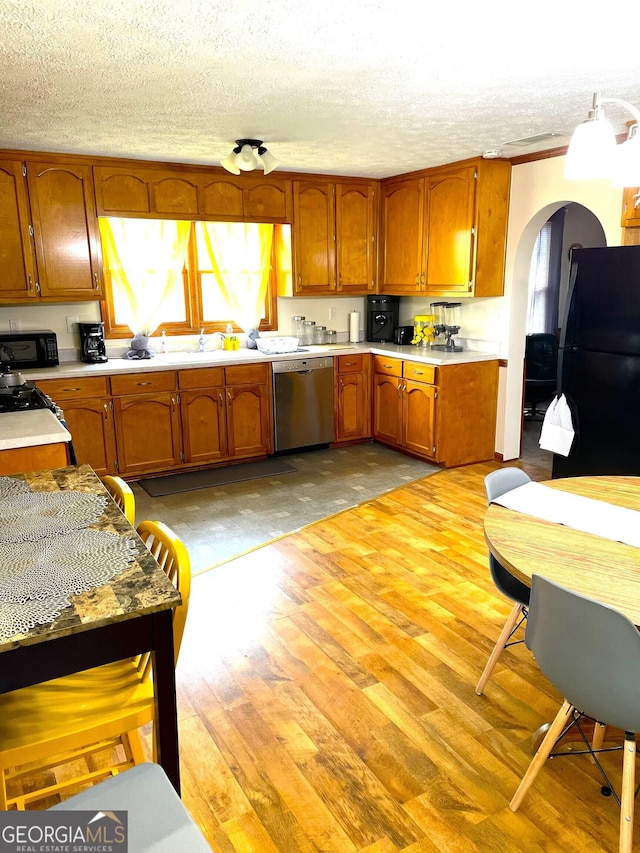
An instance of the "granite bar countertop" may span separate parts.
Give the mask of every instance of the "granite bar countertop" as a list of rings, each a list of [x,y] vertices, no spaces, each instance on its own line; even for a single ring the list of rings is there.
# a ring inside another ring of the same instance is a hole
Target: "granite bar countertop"
[[[159,353],[150,359],[132,360],[121,358],[111,358],[104,364],[88,364],[77,361],[63,361],[57,367],[23,370],[23,374],[28,381],[36,382],[43,379],[61,379],[82,376],[108,376],[116,374],[138,373],[142,371],[155,371],[217,366],[228,366],[250,362],[270,362],[326,356],[337,356],[355,353],[368,353],[391,356],[405,360],[418,361],[441,366],[495,360],[499,357],[497,353],[466,350],[459,352],[448,352],[410,345],[397,345],[389,343],[375,343],[363,342],[313,346],[305,347],[303,352],[272,355],[265,355],[254,349],[242,348],[234,351],[210,350],[200,353],[191,351]]]
[[[101,481],[89,465],[81,465],[11,476],[26,481],[32,490],[53,492],[67,490],[84,491],[108,496],[108,500],[104,512],[92,528],[135,540],[137,556],[124,571],[114,577],[110,583],[87,592],[71,596],[71,604],[51,623],[34,627],[28,633],[15,636],[0,644],[0,653],[16,647],[34,644],[134,618],[141,615],[154,613],[177,606],[182,601],[179,593],[110,496]]]
[[[3,412],[0,418],[0,450],[4,450],[35,446],[70,442],[72,437],[68,431],[51,411],[47,409],[30,409],[18,411]]]

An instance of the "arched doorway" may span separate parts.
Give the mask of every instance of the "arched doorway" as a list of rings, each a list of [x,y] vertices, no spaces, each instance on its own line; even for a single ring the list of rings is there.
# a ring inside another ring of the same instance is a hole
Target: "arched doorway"
[[[530,256],[527,295],[525,303],[526,319],[524,325],[527,334],[536,333],[559,334],[563,321],[567,297],[572,250],[576,247],[606,247],[606,236],[601,224],[592,211],[576,202],[560,203],[551,205],[543,211],[547,216],[536,234]],[[541,425],[540,420],[523,418],[521,441],[521,458],[529,464],[536,464],[545,469],[551,469],[552,455],[539,449],[538,442]]]

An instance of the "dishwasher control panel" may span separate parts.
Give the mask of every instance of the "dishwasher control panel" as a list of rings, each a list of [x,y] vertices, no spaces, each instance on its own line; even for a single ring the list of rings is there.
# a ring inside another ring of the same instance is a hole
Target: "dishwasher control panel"
[[[333,356],[322,356],[300,359],[276,361],[272,363],[272,367],[273,373],[278,373],[295,372],[313,370],[325,368],[333,368],[333,364],[334,360]]]

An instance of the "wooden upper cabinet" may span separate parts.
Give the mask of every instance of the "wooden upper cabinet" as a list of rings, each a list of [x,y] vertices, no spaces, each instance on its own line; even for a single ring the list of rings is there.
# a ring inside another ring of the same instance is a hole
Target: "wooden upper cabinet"
[[[335,184],[328,182],[294,181],[293,188],[294,215],[293,236],[293,243],[295,290],[297,294],[331,293],[336,291],[335,252],[335,205],[334,198]]]
[[[91,167],[77,163],[71,164],[33,161],[26,163],[27,179],[39,279],[40,292],[43,297],[63,301],[75,301],[85,299],[98,299],[102,297],[102,266]]]
[[[375,211],[375,189],[372,183],[360,184],[337,184],[335,190],[335,218],[336,236],[335,240],[337,285],[338,292],[347,293],[360,293],[373,292],[375,287],[376,234]]]
[[[38,295],[36,290],[37,276],[33,242],[30,231],[30,220],[26,181],[21,162],[0,160],[0,271],[0,303],[6,302],[30,300]]]
[[[381,279],[378,289],[380,293],[401,294],[420,293],[436,296],[499,296],[504,292],[504,268],[511,167],[507,160],[474,160],[456,165],[425,170],[424,177],[382,181]]]
[[[381,191],[381,274],[378,290],[381,293],[390,293],[397,294],[421,292],[424,287],[424,229],[425,183],[423,178],[409,180],[383,183]]]
[[[293,295],[321,295],[339,293],[365,294],[375,291],[376,247],[376,181],[340,183],[306,180],[293,182],[293,260],[294,268]]]
[[[221,176],[203,171],[188,172],[175,170],[95,166],[94,171],[97,210],[99,215],[116,216],[146,216],[154,218],[180,218],[237,221],[287,222],[291,220],[291,188],[289,180],[269,177]]]
[[[474,220],[476,170],[471,167],[447,173],[440,173],[427,180],[426,275],[425,290],[437,292],[444,289],[449,293],[461,291],[465,294],[472,288]]]
[[[623,196],[622,218],[621,223],[623,227],[633,227],[640,226],[640,187],[628,187],[624,189]]]
[[[187,215],[194,217],[198,215],[198,186],[196,182],[186,177],[167,175],[154,180],[150,186],[150,193],[152,201],[152,208],[155,212],[169,217],[175,214],[182,216]]]

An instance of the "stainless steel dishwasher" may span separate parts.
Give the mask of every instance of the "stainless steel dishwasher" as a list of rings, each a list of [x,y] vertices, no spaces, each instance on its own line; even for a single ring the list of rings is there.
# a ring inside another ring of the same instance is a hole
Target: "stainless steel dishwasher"
[[[275,452],[328,443],[334,441],[333,380],[333,357],[317,357],[273,362],[273,387],[275,442]]]

